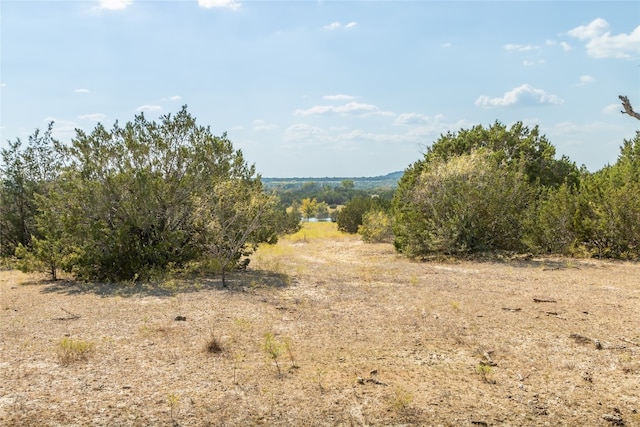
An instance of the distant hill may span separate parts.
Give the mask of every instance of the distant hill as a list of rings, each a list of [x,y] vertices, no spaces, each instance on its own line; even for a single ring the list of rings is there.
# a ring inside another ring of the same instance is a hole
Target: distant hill
[[[312,182],[324,185],[329,185],[333,187],[341,185],[343,181],[350,180],[354,182],[354,188],[363,190],[375,188],[390,188],[395,189],[404,172],[398,171],[386,175],[371,177],[325,177],[321,178],[315,177],[301,177],[289,178],[263,177],[262,181],[267,189],[272,189],[276,188],[285,189],[293,189],[302,187],[304,184]]]

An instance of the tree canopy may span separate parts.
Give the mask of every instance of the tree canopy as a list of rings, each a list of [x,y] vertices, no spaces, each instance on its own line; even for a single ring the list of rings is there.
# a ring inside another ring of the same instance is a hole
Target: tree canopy
[[[173,265],[180,265],[210,257],[216,258],[223,272],[239,264],[243,256],[249,255],[255,244],[264,241],[274,241],[282,221],[273,198],[265,193],[254,166],[246,163],[241,151],[235,149],[226,135],[213,136],[209,127],[199,126],[184,106],[177,114],[162,115],[159,122],[149,121],[142,113],[122,126],[117,121],[110,131],[99,123],[89,134],[78,129],[69,147],[56,147],[66,166],[59,168],[59,176],[50,183],[51,190],[34,197],[37,207],[35,221],[38,233],[32,242],[21,242],[25,250],[47,264],[70,271],[80,278],[118,280],[144,278]]]

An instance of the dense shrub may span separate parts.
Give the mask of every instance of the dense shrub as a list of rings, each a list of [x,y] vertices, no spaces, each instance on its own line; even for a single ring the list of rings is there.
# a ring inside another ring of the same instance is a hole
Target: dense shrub
[[[371,243],[392,242],[393,238],[392,221],[391,217],[388,212],[377,209],[368,210],[363,216],[362,223],[358,228],[358,234],[360,234],[364,242]]]
[[[400,251],[410,256],[421,256],[433,253],[455,254],[493,250],[522,250],[523,215],[534,196],[533,190],[522,171],[502,166],[488,150],[479,150],[471,154],[456,156],[448,161],[440,160],[433,161],[416,179],[414,188],[405,204],[411,206],[410,215],[400,215],[395,224],[396,246]]]

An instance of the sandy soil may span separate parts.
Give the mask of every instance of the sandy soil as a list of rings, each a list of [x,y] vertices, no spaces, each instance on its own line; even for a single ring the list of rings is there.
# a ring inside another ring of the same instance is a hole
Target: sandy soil
[[[640,426],[640,264],[566,259],[413,262],[397,256],[389,244],[364,244],[354,235],[326,238],[287,239],[256,254],[248,271],[232,274],[229,289],[221,288],[218,276],[169,281],[161,287],[89,285],[66,281],[53,283],[13,271],[0,271],[0,425],[14,426],[417,426]],[[60,341],[65,338],[94,346],[85,360],[64,362],[60,357]],[[217,354],[206,349],[213,338],[223,349]],[[265,350],[265,334],[273,335],[271,353]]]

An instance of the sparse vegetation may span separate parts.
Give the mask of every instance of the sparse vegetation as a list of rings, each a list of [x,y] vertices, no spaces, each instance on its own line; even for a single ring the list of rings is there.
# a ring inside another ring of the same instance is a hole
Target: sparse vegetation
[[[61,364],[66,365],[73,363],[73,362],[84,361],[88,360],[89,356],[94,352],[95,348],[94,343],[88,341],[71,339],[72,338],[65,337],[58,342],[57,351],[58,360]]]
[[[638,263],[557,258],[446,260],[418,263],[396,255],[391,244],[366,245],[355,235],[340,233],[333,237],[308,238],[306,243],[286,238],[256,257],[293,275],[292,287],[269,286],[268,273],[257,266],[233,275],[234,288],[222,291],[216,278],[198,277],[205,287],[197,291],[186,282],[173,297],[150,288],[124,296],[108,285],[96,291],[80,282],[51,282],[15,271],[0,271],[0,292],[7,302],[1,317],[0,425],[41,425],[40,419],[54,419],[61,424],[133,425],[159,425],[172,423],[186,427],[210,424],[287,426],[362,425],[364,420],[371,425],[455,425],[499,419],[510,425],[601,425],[603,414],[613,415],[634,426],[637,404],[630,396],[640,395],[640,341],[636,299]],[[100,349],[84,363],[59,364],[51,352],[59,337],[79,331]],[[336,223],[311,223],[318,237],[336,233]],[[208,339],[215,336],[225,351],[214,357],[205,348]],[[167,393],[180,396],[171,409]],[[187,322],[175,320],[177,313],[187,317]],[[250,288],[253,279],[262,285]],[[353,381],[360,374],[363,383]]]
[[[283,345],[275,337],[272,332],[268,332],[264,334],[264,339],[262,347],[267,356],[275,365],[277,369],[278,376],[282,376],[280,365],[278,361],[283,351]]]
[[[206,347],[205,347],[207,352],[213,354],[219,354],[223,352],[224,348],[220,338],[216,335],[212,334],[208,340],[207,339]]]

